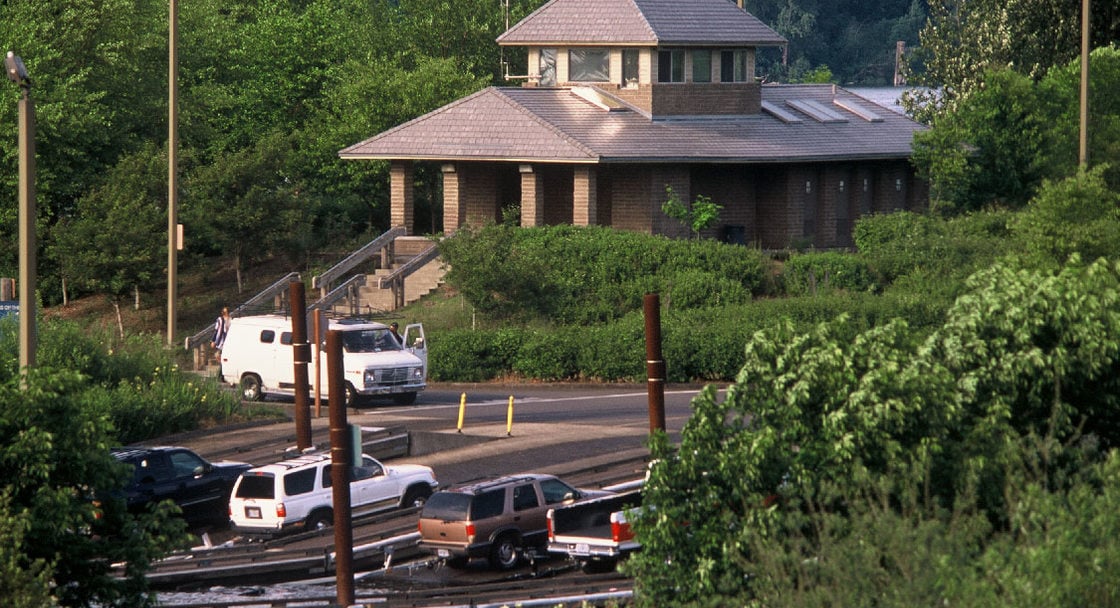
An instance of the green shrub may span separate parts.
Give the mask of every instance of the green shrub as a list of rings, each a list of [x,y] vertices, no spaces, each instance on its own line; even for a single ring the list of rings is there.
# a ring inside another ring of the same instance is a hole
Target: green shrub
[[[810,253],[792,255],[785,264],[781,273],[781,277],[787,295],[812,295],[833,290],[856,292],[874,291],[877,286],[865,259],[854,255],[835,252],[814,252]]]
[[[632,313],[621,319],[612,323],[595,326],[576,328],[572,330],[579,336],[576,362],[581,379],[626,382],[644,382],[646,378],[644,314]]]
[[[494,379],[508,374],[523,339],[523,331],[515,328],[496,330],[458,330],[442,333],[429,343],[429,379],[438,382],[478,382]]]
[[[854,232],[857,247],[878,282],[885,285],[913,272],[920,271],[927,276],[946,276],[961,281],[976,270],[988,266],[1006,252],[1009,246],[1007,222],[1011,216],[1009,211],[975,213],[946,220],[905,212],[868,216],[857,221]]]
[[[768,291],[765,257],[758,250],[706,240],[681,241],[600,227],[555,226],[535,228],[517,228],[495,225],[475,229],[465,228],[440,243],[441,254],[450,267],[446,280],[478,310],[488,315],[518,321],[542,319],[561,324],[591,324],[614,320],[641,308],[643,294],[667,289],[670,284],[683,284],[681,298],[707,307],[712,301],[745,300],[744,294],[761,294]],[[709,283],[695,277],[683,282],[679,275],[700,273]]]
[[[581,335],[570,328],[562,328],[557,330],[547,331],[534,331],[527,335],[513,362],[512,371],[519,376],[547,381],[559,381],[579,378],[580,370],[577,364]]]

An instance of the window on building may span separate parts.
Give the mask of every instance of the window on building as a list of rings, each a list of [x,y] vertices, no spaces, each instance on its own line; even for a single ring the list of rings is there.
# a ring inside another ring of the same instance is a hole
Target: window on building
[[[628,87],[636,87],[639,83],[639,53],[637,49],[624,49],[622,52],[622,85]]]
[[[609,82],[609,54],[608,49],[594,48],[576,49],[569,50],[569,80],[576,82]]]
[[[748,64],[747,50],[741,49],[739,50],[729,50],[721,51],[721,76],[720,78],[722,82],[747,82]]]
[[[685,55],[683,50],[662,50],[658,52],[658,81],[663,83],[672,82],[684,82],[684,59]]]
[[[539,52],[539,70],[540,78],[539,82],[540,86],[556,86],[557,82],[556,71],[556,61],[557,53],[556,49],[550,48],[542,48]]]
[[[694,50],[692,53],[692,82],[703,83],[711,82],[711,51],[707,50]]]

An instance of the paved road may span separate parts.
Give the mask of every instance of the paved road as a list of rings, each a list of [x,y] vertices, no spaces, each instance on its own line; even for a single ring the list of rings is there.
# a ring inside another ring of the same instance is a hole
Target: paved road
[[[573,460],[609,460],[645,450],[650,427],[648,389],[643,385],[481,385],[435,385],[420,395],[415,405],[403,406],[375,403],[348,411],[348,422],[368,428],[399,428],[414,434],[414,443],[424,441],[423,454],[410,456],[407,460],[432,466],[442,484],[452,484],[478,477],[535,470],[544,472],[561,465],[570,470]],[[273,443],[278,454],[295,443],[294,422],[237,429],[216,429],[164,439],[166,443],[184,444],[211,458],[240,446],[263,442]],[[691,399],[699,392],[698,386],[668,386],[664,394],[666,429],[675,441],[689,415]],[[328,438],[328,409],[324,402],[319,416],[311,419],[316,444]],[[507,435],[507,419],[510,396],[514,399],[512,429]],[[467,395],[461,431],[457,426],[462,395]],[[291,414],[292,402],[269,402]]]

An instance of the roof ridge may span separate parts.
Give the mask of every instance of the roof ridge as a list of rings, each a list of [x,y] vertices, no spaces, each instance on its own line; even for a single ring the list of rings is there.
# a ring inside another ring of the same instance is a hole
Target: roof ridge
[[[574,138],[564,131],[552,123],[546,120],[517,101],[503,92],[504,87],[491,87],[512,107],[533,121],[539,124],[558,136],[562,140],[571,144],[585,154],[596,159],[600,155],[581,141]],[[573,95],[588,105],[594,105],[580,97]],[[572,94],[570,88],[563,87],[570,94]],[[515,89],[520,89],[520,87],[511,87]]]
[[[456,107],[481,96],[489,90],[498,88],[491,85],[471,94],[456,100],[448,104],[441,106],[426,113],[378,134],[373,137],[351,145],[339,151],[337,155],[341,156],[354,149],[383,138],[409,127],[419,124],[442,113],[447,110]]]

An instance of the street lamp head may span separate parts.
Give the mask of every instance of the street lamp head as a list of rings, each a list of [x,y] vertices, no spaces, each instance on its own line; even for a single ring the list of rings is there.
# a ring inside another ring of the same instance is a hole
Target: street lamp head
[[[5,70],[10,80],[22,86],[30,85],[30,79],[25,66],[22,60],[19,56],[14,55],[12,51],[8,51],[4,61],[5,65]]]

